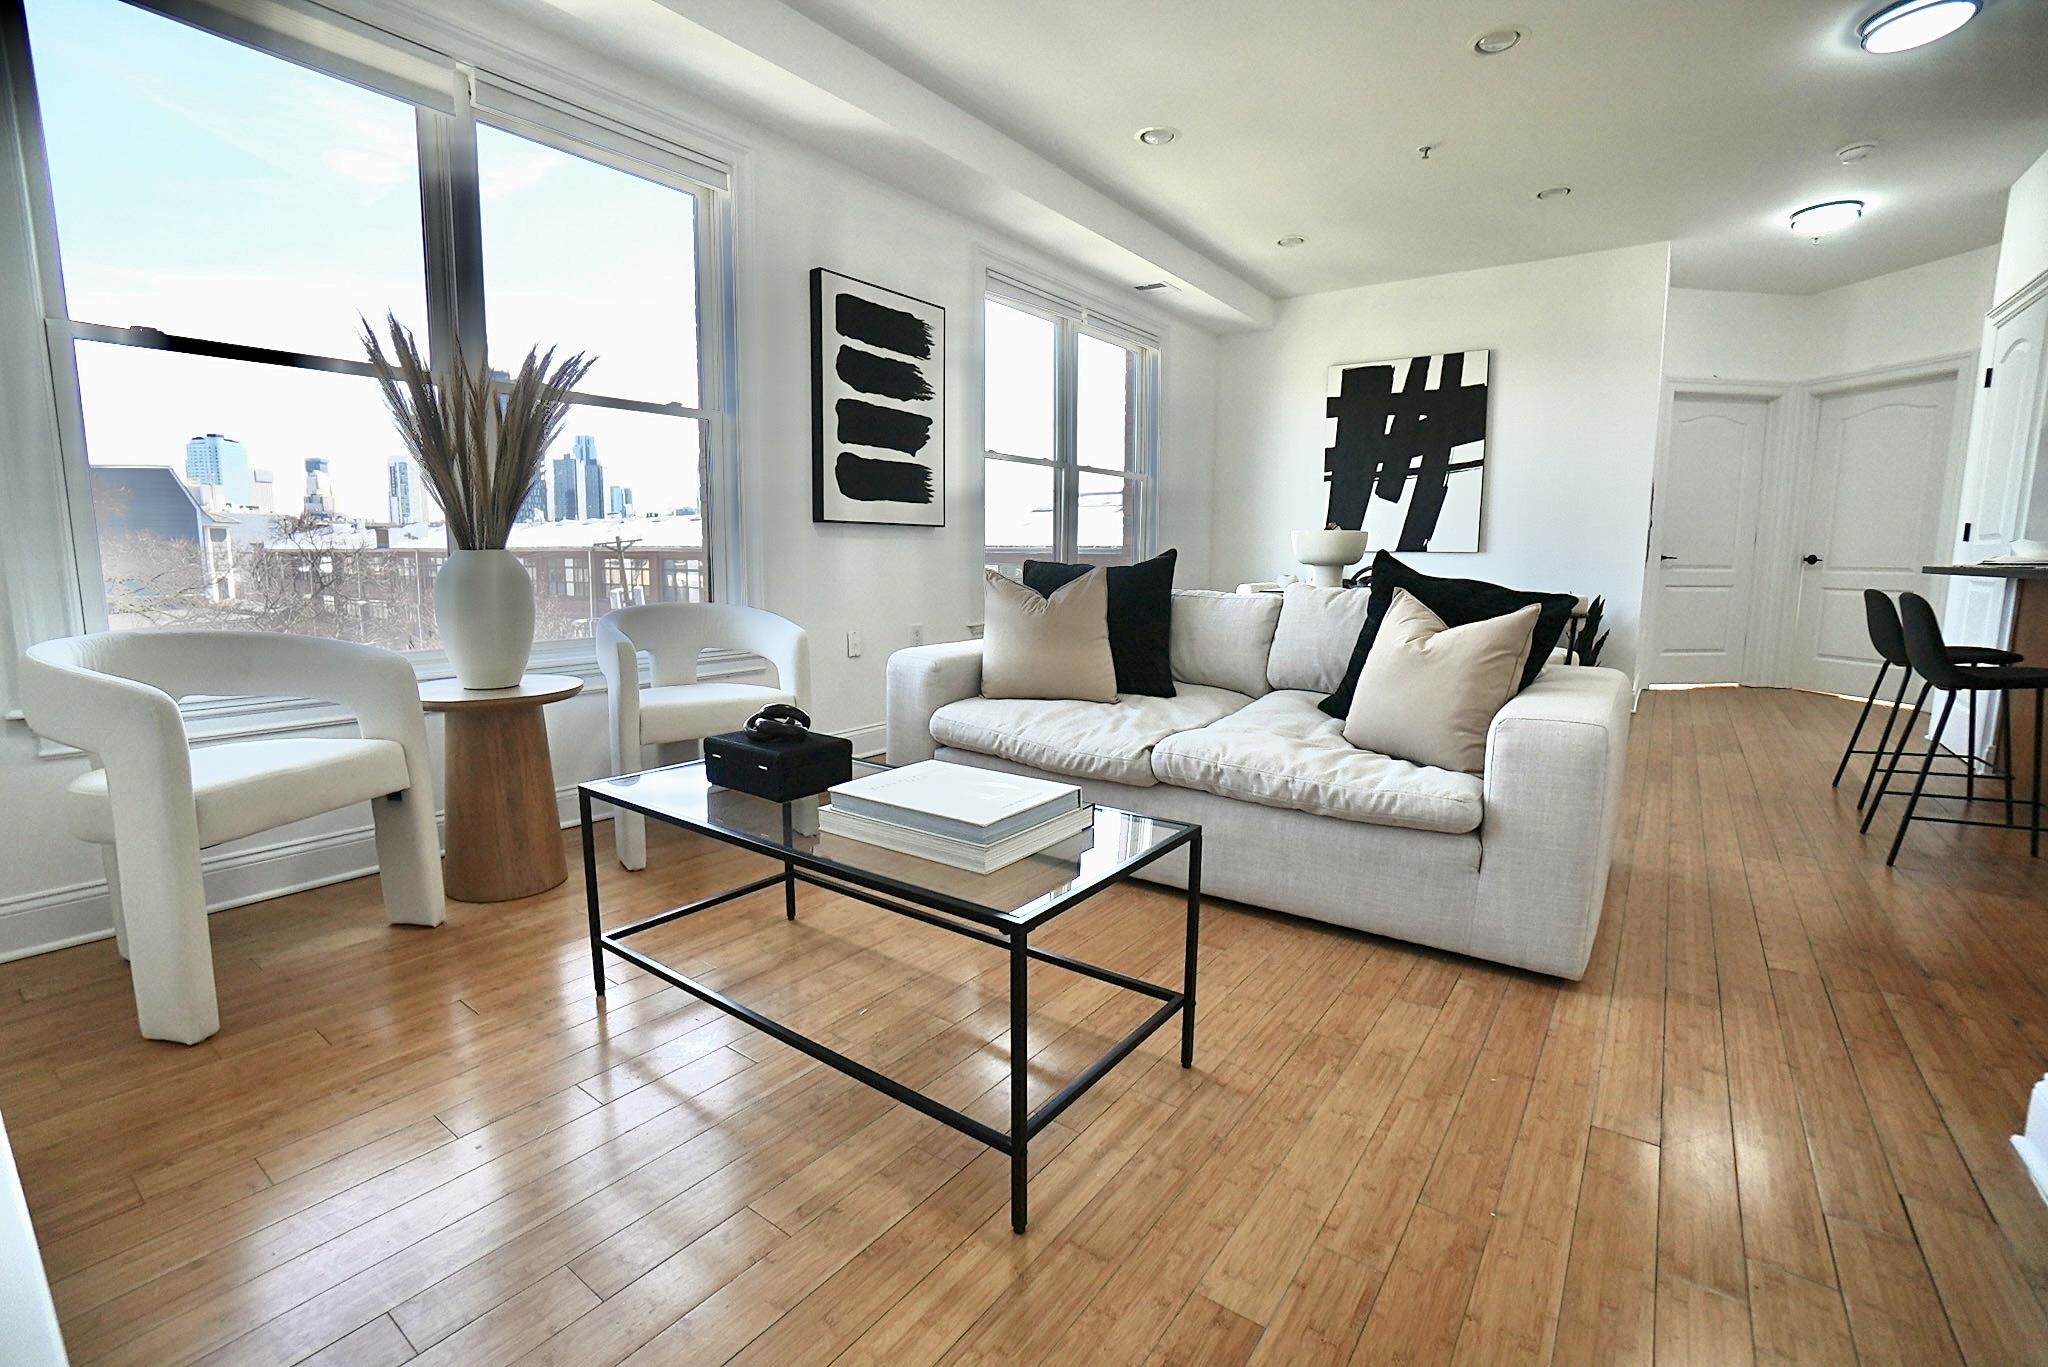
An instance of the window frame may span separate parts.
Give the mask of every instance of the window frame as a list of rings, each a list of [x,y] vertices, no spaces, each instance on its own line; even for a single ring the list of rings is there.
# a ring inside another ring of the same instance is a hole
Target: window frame
[[[572,392],[571,403],[695,420],[705,597],[729,586],[728,601],[740,601],[743,526],[737,514],[737,411],[732,164],[328,10],[309,12],[284,0],[123,0],[139,8],[304,68],[411,104],[415,113],[429,358],[438,366],[459,341],[466,355],[484,356],[485,298],[475,129],[487,126],[694,196],[697,321],[697,404],[657,403],[588,391]],[[0,55],[10,99],[0,116],[21,216],[0,242],[34,271],[4,302],[39,312],[44,409],[54,439],[32,449],[18,444],[8,461],[10,482],[23,493],[12,517],[0,512],[0,531],[20,549],[4,566],[8,625],[18,643],[106,628],[107,616],[74,344],[85,341],[374,378],[368,362],[74,319],[65,296],[55,210],[24,4],[0,0]],[[583,672],[591,663],[588,637],[535,643],[534,666]],[[449,673],[445,651],[404,651],[423,678]],[[12,707],[12,658],[0,670]],[[245,714],[250,699],[221,707]]]
[[[983,477],[990,461],[1052,469],[1054,486],[1052,559],[1072,563],[1133,563],[1157,553],[1158,471],[1163,337],[1097,308],[1076,295],[1034,282],[1007,269],[985,268],[981,320],[985,345],[988,305],[997,304],[1044,319],[1054,324],[1054,455],[1051,459],[1000,452],[990,446],[987,433],[986,358],[981,372]],[[1114,345],[1131,352],[1127,394],[1126,466],[1119,471],[1080,463],[1078,445],[1079,351],[1083,336]],[[1079,502],[1084,474],[1120,479],[1124,490],[1126,545],[1113,554],[1086,554],[1079,544]],[[992,553],[986,539],[986,509],[984,505],[983,562],[1006,570],[1026,556]]]

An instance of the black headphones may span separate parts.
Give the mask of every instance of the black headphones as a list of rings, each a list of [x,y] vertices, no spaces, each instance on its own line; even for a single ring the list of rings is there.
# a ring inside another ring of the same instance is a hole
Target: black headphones
[[[745,731],[749,738],[758,741],[784,741],[799,740],[808,735],[811,722],[810,716],[801,709],[789,704],[777,703],[769,705],[753,715],[745,724]]]

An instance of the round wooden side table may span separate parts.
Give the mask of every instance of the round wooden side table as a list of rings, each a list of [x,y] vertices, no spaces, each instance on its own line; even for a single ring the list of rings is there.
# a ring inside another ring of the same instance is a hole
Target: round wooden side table
[[[495,690],[468,690],[452,678],[421,682],[420,693],[425,711],[444,713],[446,841],[444,884],[448,897],[466,902],[498,902],[531,896],[562,884],[567,876],[555,787],[542,708],[580,693],[584,683],[571,675],[528,674],[514,687]]]

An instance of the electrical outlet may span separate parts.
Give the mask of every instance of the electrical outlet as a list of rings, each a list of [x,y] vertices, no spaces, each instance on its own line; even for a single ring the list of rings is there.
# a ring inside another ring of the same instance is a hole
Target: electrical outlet
[[[910,643],[914,646],[922,646],[925,642],[925,629],[922,623],[915,623],[910,625]]]
[[[846,650],[848,658],[859,658],[863,652],[863,646],[859,631],[848,631],[846,638]]]

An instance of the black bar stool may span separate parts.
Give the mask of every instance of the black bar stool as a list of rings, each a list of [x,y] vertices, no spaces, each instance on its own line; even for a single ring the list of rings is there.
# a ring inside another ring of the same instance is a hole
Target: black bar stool
[[[1891,750],[1892,736],[1913,678],[1899,615],[1888,594],[1876,589],[1864,590],[1867,627],[1872,646],[1881,659],[1880,669],[1830,785],[1838,786],[1853,756],[1861,754],[1873,757],[1858,799],[1859,810],[1867,805],[1877,775]],[[1858,744],[1890,670],[1895,666],[1901,670],[1899,686],[1888,712],[1882,733],[1875,749],[1858,749]],[[2017,653],[1989,647],[1949,646],[1949,658],[1958,665],[2006,665],[2020,663],[2023,657]],[[1974,800],[1978,761],[1973,756],[1962,756],[1968,801]],[[2002,719],[2005,735],[2006,774],[2001,775],[2011,798],[2009,712]],[[1978,731],[1975,694],[1970,695],[1968,721],[1973,746]],[[1925,685],[1920,696],[1923,702],[1930,689]]]
[[[1928,687],[1944,689],[1947,694],[1886,861],[1888,865],[1895,862],[1931,772],[1945,727],[1953,714],[1958,694],[1998,693],[2008,714],[2015,693],[2033,691],[2036,719],[2033,754],[2031,799],[2025,804],[2029,809],[2030,857],[2040,856],[2043,808],[2048,805],[2048,793],[2043,793],[2043,723],[2048,720],[2048,668],[2009,664],[1965,666],[1953,661],[1932,607],[1923,597],[1909,592],[1901,595],[1900,611],[1910,667],[1927,681]],[[1916,819],[1952,824],[2018,828],[2012,817],[2012,798],[2007,798],[2008,821],[2000,823],[1958,818],[1920,817]],[[1900,758],[1896,753],[1877,796],[1888,792]],[[2014,770],[2013,757],[2007,754],[2004,768],[2009,775]],[[1924,710],[1917,706],[1908,731]],[[1906,742],[1902,736],[1898,754],[1903,754]]]

